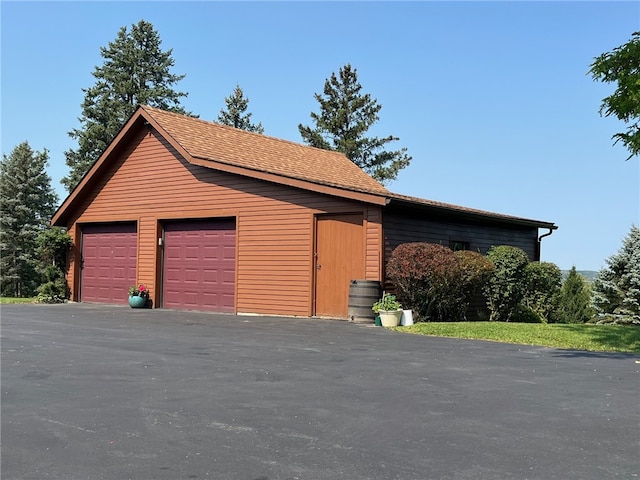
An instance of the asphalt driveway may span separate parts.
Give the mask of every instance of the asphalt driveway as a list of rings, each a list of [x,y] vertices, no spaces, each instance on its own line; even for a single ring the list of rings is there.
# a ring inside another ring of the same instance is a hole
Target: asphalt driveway
[[[640,356],[583,352],[398,334],[379,328],[326,320],[221,315],[76,304],[60,305],[4,305],[1,309],[1,387],[2,479],[162,480],[191,479],[257,480],[292,479],[399,479],[587,479],[638,478],[640,471]]]

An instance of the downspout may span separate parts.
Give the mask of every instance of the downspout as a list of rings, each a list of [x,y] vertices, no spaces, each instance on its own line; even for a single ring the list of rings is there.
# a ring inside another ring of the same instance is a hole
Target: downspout
[[[548,232],[544,234],[539,236],[537,242],[536,261],[540,261],[541,255],[541,243],[542,239],[548,236],[550,236],[556,228],[558,227],[554,226],[552,227],[548,227],[549,231]]]

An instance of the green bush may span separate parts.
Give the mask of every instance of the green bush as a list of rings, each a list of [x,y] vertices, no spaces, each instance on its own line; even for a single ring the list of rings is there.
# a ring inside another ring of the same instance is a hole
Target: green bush
[[[529,262],[527,255],[521,248],[505,245],[493,247],[487,252],[487,256],[495,266],[495,270],[483,287],[483,291],[487,299],[487,305],[490,311],[489,321],[512,321],[516,319],[518,307],[522,303],[528,286],[527,275],[527,266]]]
[[[68,287],[62,271],[58,265],[52,265],[47,266],[44,271],[44,274],[47,281],[40,286],[37,291],[38,293],[35,301],[38,303],[62,303],[68,296]]]
[[[69,295],[69,290],[65,279],[66,261],[66,255],[68,250],[72,244],[72,240],[65,230],[57,227],[53,227],[40,232],[36,240],[37,248],[37,252],[40,258],[40,263],[38,269],[45,282],[38,287],[37,292],[36,302],[43,303],[56,303],[63,302]]]
[[[513,317],[511,321],[519,323],[549,323],[540,314],[533,309],[529,307],[524,304],[521,304],[516,307]]]
[[[489,258],[477,252],[468,250],[460,250],[455,252],[461,272],[461,281],[460,283],[461,295],[458,296],[461,300],[462,317],[466,319],[466,313],[469,309],[469,305],[473,300],[474,304],[482,302],[486,304],[486,300],[482,295],[482,286],[489,280],[495,269],[495,267]],[[481,319],[483,314],[486,315],[486,310],[480,309],[483,311],[474,313],[474,318]]]
[[[526,267],[526,273],[528,284],[523,300],[524,305],[535,313],[543,323],[553,323],[558,321],[558,309],[562,279],[562,273],[558,266],[549,262],[543,262],[535,261],[529,263]]]

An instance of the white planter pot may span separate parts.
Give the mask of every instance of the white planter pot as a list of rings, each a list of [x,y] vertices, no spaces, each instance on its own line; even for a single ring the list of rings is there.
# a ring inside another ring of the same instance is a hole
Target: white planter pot
[[[401,317],[403,312],[402,310],[392,311],[386,311],[380,310],[379,314],[381,321],[382,327],[394,327],[399,326]]]
[[[412,310],[404,310],[403,309],[401,318],[400,323],[401,326],[409,326],[414,324],[412,313]]]

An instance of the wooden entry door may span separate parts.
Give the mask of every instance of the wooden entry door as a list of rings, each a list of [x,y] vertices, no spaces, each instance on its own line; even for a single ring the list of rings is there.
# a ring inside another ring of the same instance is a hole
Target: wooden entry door
[[[365,270],[365,243],[363,219],[363,214],[339,214],[317,216],[316,232],[315,273],[315,315],[322,316],[342,317],[346,318],[348,314],[348,306],[349,288],[351,280],[364,278]]]

